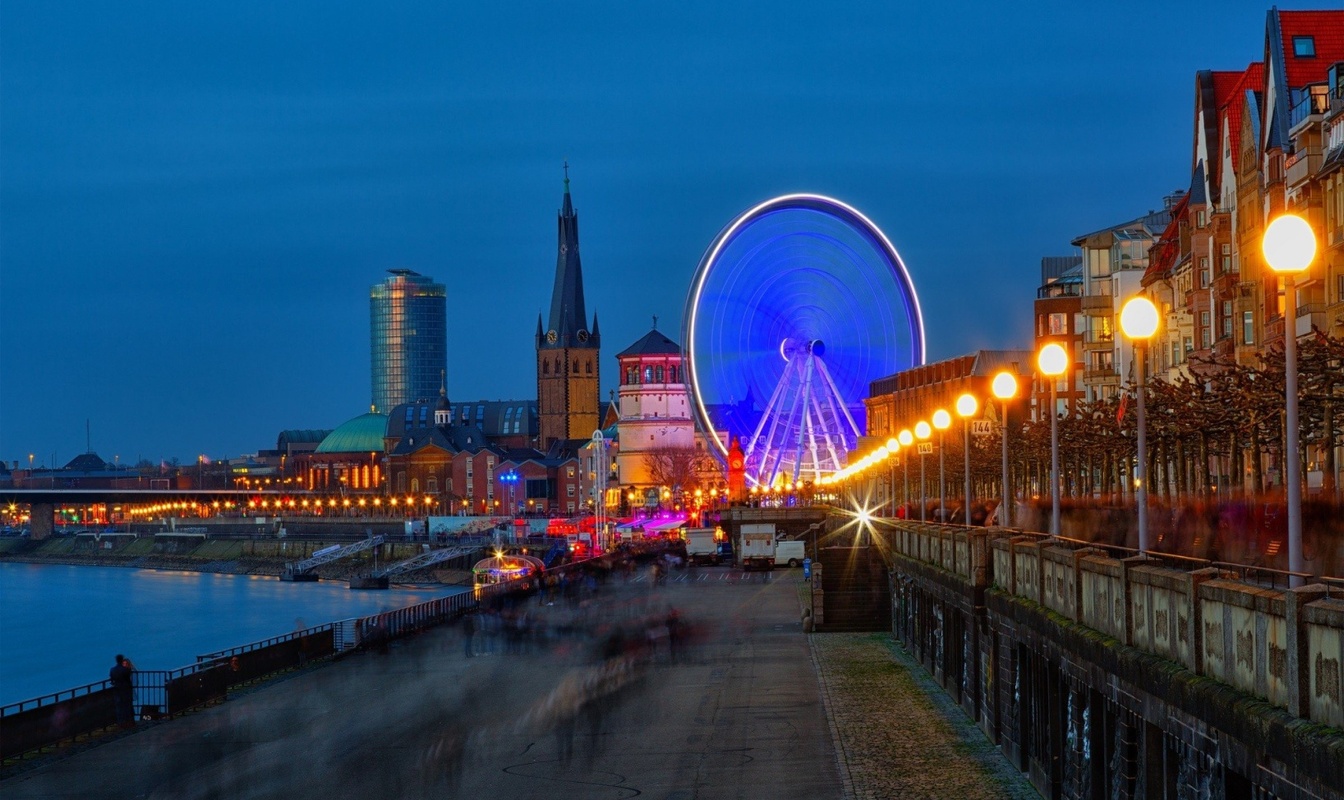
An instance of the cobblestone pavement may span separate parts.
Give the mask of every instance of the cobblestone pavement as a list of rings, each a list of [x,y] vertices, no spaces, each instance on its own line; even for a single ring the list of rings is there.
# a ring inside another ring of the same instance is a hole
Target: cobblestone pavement
[[[886,633],[824,633],[809,635],[811,647],[836,745],[845,798],[860,800],[898,798],[1036,798],[1040,796],[918,664]]]

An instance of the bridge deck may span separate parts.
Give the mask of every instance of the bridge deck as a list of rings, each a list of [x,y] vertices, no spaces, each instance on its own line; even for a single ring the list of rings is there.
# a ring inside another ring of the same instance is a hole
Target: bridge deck
[[[666,586],[654,590],[645,576],[612,586],[590,614],[658,612],[673,604],[688,623],[702,623],[703,638],[671,662],[665,650],[622,688],[575,716],[565,714],[564,687],[597,673],[590,642],[564,640],[554,649],[506,655],[501,641],[488,654],[467,659],[459,629],[443,629],[393,645],[391,655],[362,654],[242,694],[220,706],[149,728],[1,782],[0,793],[9,798],[112,796],[127,797],[414,797],[437,796],[529,798],[730,797],[767,799],[941,795],[951,785],[964,797],[1030,797],[1031,791],[970,726],[952,727],[905,671],[884,634],[803,635],[798,620],[798,570],[766,576],[718,568],[674,572]],[[534,615],[565,614],[564,608],[530,603]]]

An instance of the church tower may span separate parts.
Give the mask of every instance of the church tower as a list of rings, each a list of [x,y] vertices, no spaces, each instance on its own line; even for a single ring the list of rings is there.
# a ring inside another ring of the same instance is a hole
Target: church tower
[[[579,248],[578,221],[570,196],[568,168],[566,163],[563,202],[558,217],[558,246],[557,263],[548,323],[545,327],[539,314],[536,337],[538,400],[540,449],[547,449],[557,440],[588,439],[599,426],[599,359],[600,339],[597,316],[593,316],[591,330],[587,326]]]

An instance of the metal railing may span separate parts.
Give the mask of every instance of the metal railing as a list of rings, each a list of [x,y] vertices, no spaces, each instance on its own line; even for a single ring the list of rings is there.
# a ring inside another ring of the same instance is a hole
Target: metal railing
[[[497,596],[536,586],[528,578],[484,587],[375,615],[340,620],[195,657],[196,663],[172,670],[137,670],[133,674],[135,716],[146,721],[168,718],[225,699],[229,690],[318,660],[348,653],[359,648],[383,646],[390,641],[450,622]],[[103,680],[0,707],[0,759],[8,763],[44,753],[48,748],[96,736],[114,727],[116,720],[111,681]],[[585,569],[592,560],[567,564],[547,573],[560,574]]]

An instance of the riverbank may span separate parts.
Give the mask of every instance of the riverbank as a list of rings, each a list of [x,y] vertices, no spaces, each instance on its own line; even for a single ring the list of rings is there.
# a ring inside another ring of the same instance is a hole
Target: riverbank
[[[315,552],[333,544],[346,544],[350,542],[251,540],[209,540],[197,537],[149,537],[108,536],[97,539],[90,537],[65,537],[36,541],[17,537],[0,539],[0,562],[100,566],[278,577],[290,563],[310,557]],[[454,563],[445,568],[429,568],[399,576],[399,583],[419,584],[470,585],[471,579],[470,564]],[[373,555],[367,552],[318,567],[315,571],[322,580],[343,581],[374,571]],[[387,543],[377,561],[382,566],[411,558],[424,552],[424,543]]]

